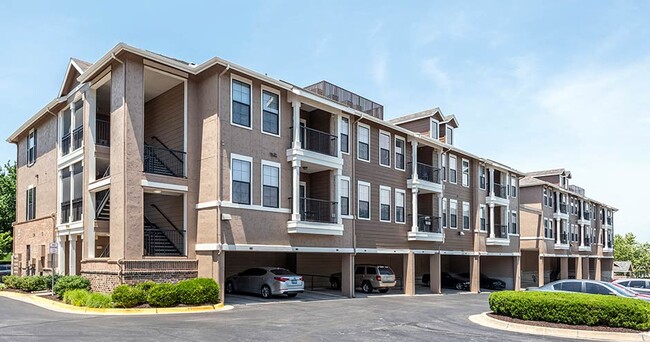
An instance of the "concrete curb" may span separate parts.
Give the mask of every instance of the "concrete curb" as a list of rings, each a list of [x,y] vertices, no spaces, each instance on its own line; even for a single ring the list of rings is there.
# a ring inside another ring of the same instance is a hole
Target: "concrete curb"
[[[625,333],[611,332],[591,331],[572,329],[566,329],[545,327],[514,323],[499,320],[488,316],[488,312],[470,316],[468,320],[485,327],[513,332],[536,335],[551,337],[556,337],[577,339],[605,341],[650,341],[650,334],[646,333]]]
[[[233,309],[233,306],[221,304],[187,307],[157,308],[133,308],[129,309],[109,308],[105,309],[101,308],[94,308],[78,307],[55,301],[31,294],[25,294],[13,292],[0,291],[0,297],[8,298],[30,304],[53,311],[64,313],[96,315],[146,315],[169,314],[201,313],[227,311]]]

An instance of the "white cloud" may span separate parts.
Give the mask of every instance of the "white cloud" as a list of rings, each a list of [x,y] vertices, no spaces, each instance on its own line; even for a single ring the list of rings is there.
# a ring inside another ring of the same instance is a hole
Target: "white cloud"
[[[451,91],[452,83],[449,76],[447,72],[442,69],[439,65],[438,59],[434,58],[430,58],[422,61],[421,66],[421,71],[433,81],[438,88],[445,92]]]

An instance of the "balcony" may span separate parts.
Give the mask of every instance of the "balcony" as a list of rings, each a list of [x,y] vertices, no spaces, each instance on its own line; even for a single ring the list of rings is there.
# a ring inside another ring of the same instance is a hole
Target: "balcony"
[[[297,148],[290,147],[287,151],[287,161],[291,161],[298,160],[308,165],[302,165],[312,169],[306,172],[319,172],[328,169],[337,169],[342,168],[343,161],[339,154],[338,147],[338,137],[334,135],[319,130],[304,126],[300,126],[300,131],[301,147]]]
[[[507,186],[496,183],[494,185],[494,194],[495,196],[500,198],[505,199],[507,198]]]
[[[149,173],[174,177],[185,177],[185,172],[184,168],[186,153],[181,151],[177,151],[165,148],[151,146],[146,144],[144,147],[144,157],[143,161],[144,165],[144,172]]]
[[[309,91],[325,97],[351,108],[353,108],[357,110],[373,116],[380,119],[383,119],[383,106],[342,88],[330,83],[326,81],[322,81],[304,88]]]
[[[568,213],[567,208],[567,204],[565,203],[561,203],[559,206],[560,213],[565,214],[567,214]]]
[[[75,129],[72,134],[73,134],[73,142],[74,150],[76,150],[82,147],[83,143],[83,127],[80,126]]]
[[[417,176],[417,180],[413,180],[412,173],[409,173],[407,184],[407,188],[418,188],[419,191],[424,194],[429,193],[442,193],[442,186],[440,176],[440,169],[427,164],[418,162],[416,165]],[[412,170],[412,163],[408,163],[407,170]]]
[[[66,155],[70,153],[70,149],[72,140],[71,141],[72,136],[69,132],[68,134],[64,135],[61,140],[61,155],[65,156]]]
[[[72,200],[72,214],[73,216],[72,221],[74,222],[79,221],[82,219],[83,209],[82,202],[83,202],[81,198],[77,199]]]
[[[578,219],[578,224],[585,225],[590,225],[591,213],[589,212],[582,212],[582,216]]]
[[[586,220],[591,220],[591,213],[587,211],[586,211],[584,212],[583,213],[583,219]]]
[[[62,224],[69,223],[70,221],[70,212],[71,206],[70,202],[65,202],[61,203],[61,217],[60,221]]]
[[[606,225],[608,226],[612,226],[613,222],[612,217],[607,217],[606,221]]]
[[[486,200],[487,204],[493,203],[497,205],[503,206],[507,206],[509,204],[509,200],[507,198],[507,186],[497,183],[493,183],[493,192],[488,193]]]
[[[583,236],[583,245],[581,246],[579,246],[579,251],[591,252],[591,243],[590,238],[589,236],[585,236],[584,238]]]
[[[440,217],[427,215],[418,214],[417,227],[417,231],[408,231],[408,241],[422,241],[443,242],[443,236],[441,226],[441,222]]]
[[[343,225],[338,223],[338,215],[337,211],[338,203],[334,201],[303,197],[300,197],[300,221],[288,221],[288,227],[289,233],[317,234],[322,235],[342,235],[343,231]]]
[[[510,244],[509,238],[507,233],[508,225],[496,224],[494,226],[494,237],[488,237],[486,240],[486,245],[493,245],[506,246]]]
[[[96,119],[96,144],[103,146],[110,146],[110,122],[106,120],[100,119]]]
[[[569,249],[568,233],[566,231],[562,230],[559,237],[560,237],[559,242],[556,242],[554,249]]]

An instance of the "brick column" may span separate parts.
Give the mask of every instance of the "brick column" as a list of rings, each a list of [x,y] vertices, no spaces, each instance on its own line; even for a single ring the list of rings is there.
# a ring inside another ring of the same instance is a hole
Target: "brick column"
[[[429,269],[430,279],[430,291],[435,294],[441,294],[441,270],[440,272],[441,254],[430,254],[430,265]]]

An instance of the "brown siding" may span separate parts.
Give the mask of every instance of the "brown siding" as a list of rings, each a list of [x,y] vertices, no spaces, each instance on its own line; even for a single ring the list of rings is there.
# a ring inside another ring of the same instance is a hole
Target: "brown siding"
[[[144,117],[145,123],[145,143],[154,146],[163,147],[153,137],[160,139],[168,148],[179,151],[184,151],[184,86],[182,83],[145,103],[145,113]]]

